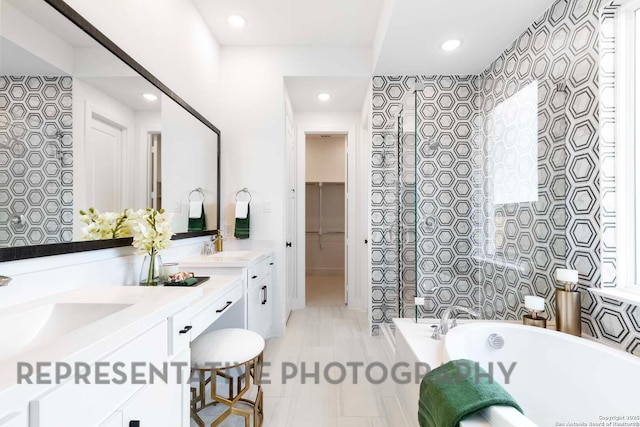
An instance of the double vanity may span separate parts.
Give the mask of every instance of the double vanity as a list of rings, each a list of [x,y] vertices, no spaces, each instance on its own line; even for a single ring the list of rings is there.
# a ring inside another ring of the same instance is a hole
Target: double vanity
[[[250,329],[267,338],[271,335],[272,313],[271,307],[273,256],[271,251],[230,251],[212,255],[189,258],[180,263],[180,270],[192,271],[198,276],[210,276],[209,280],[194,288],[124,286],[100,288],[85,288],[48,297],[0,310],[0,427],[57,427],[80,426],[122,427],[139,426],[190,426],[190,343],[208,329],[239,327]]]

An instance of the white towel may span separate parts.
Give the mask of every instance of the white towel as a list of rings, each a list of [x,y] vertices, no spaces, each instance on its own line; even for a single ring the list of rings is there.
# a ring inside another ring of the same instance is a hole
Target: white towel
[[[238,219],[246,219],[248,214],[249,202],[250,201],[236,201],[235,218]]]
[[[203,205],[203,201],[199,200],[201,201],[190,201],[189,204],[189,218],[193,219],[197,219],[201,217],[202,215]]]

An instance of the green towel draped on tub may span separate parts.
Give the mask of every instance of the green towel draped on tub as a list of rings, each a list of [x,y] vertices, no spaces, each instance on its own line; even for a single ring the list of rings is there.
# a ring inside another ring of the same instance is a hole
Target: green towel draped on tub
[[[515,408],[522,413],[523,411],[510,394],[500,385],[496,383],[492,383],[486,372],[474,361],[463,359],[451,361],[429,372],[422,380],[420,387],[420,393],[418,415],[420,427],[455,427],[463,418],[487,407],[495,405],[510,406]]]

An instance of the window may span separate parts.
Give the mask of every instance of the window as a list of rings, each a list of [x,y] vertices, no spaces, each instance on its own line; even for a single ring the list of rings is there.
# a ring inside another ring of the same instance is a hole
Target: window
[[[616,79],[616,91],[617,103],[616,123],[617,195],[618,199],[617,214],[618,219],[617,264],[619,285],[640,291],[640,149],[638,145],[640,141],[640,104],[640,0],[633,0],[624,4],[619,12],[618,30],[616,44],[617,56]]]

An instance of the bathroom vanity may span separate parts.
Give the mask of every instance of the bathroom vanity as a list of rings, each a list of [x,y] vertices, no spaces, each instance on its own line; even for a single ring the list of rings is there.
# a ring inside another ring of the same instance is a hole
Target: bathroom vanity
[[[3,346],[0,367],[0,425],[15,427],[46,427],[80,425],[128,426],[130,421],[145,420],[151,425],[189,425],[189,385],[177,383],[178,369],[182,376],[189,375],[191,304],[204,294],[201,289],[121,287],[83,289],[60,294],[16,306],[0,311],[0,321]],[[115,384],[114,363],[119,363],[124,372],[131,372],[136,363],[152,364],[159,367],[173,362],[178,368],[168,370],[168,381],[154,384],[137,383],[130,378],[122,384]],[[76,383],[62,374],[55,380],[56,368],[63,372],[64,364],[77,373],[79,369],[91,369],[89,380]],[[96,380],[98,372],[106,372],[105,385]],[[25,374],[31,370],[31,374],[22,378],[18,385],[18,372]],[[156,410],[160,404],[167,410],[160,412]],[[153,422],[161,416],[164,422]]]
[[[190,343],[208,328],[229,327],[247,327],[268,337],[271,329],[271,304],[269,298],[273,257],[271,251],[241,251],[189,259],[180,267],[196,271],[198,275],[211,275],[210,279],[199,286],[191,288],[169,287],[132,287],[86,288],[60,294],[0,310],[0,339],[3,343],[0,356],[0,427],[53,427],[75,425],[88,425],[106,427],[128,427],[133,420],[148,426],[189,426],[190,388],[186,380],[190,374]],[[24,384],[18,385],[18,362],[24,362],[20,368],[26,374],[28,365],[35,367],[31,378],[35,383],[38,366],[43,366],[43,372],[55,372],[55,366],[85,364],[93,370],[89,384],[77,384],[68,379],[53,384]],[[137,385],[129,376],[124,383],[95,384],[97,366],[102,365],[110,380],[115,378],[113,367],[121,363],[123,372],[131,372],[135,364],[142,364],[141,372],[148,373],[149,364],[159,367],[167,366],[168,380],[149,384],[146,378]],[[37,365],[38,361],[52,365]]]
[[[204,255],[187,259],[180,263],[180,269],[194,272],[196,276],[212,276],[216,277],[239,276],[242,283],[242,292],[244,296],[244,324],[247,329],[257,332],[266,339],[272,336],[273,298],[273,277],[274,257],[272,251],[250,250],[232,250],[209,255]]]

